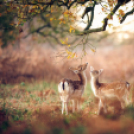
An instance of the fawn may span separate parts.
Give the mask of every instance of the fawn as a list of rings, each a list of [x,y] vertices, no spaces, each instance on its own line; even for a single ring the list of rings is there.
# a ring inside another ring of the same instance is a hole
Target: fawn
[[[107,83],[100,83],[99,81],[99,77],[103,70],[103,69],[98,70],[94,70],[94,69],[91,65],[90,69],[91,83],[91,87],[93,92],[96,98],[97,96],[100,100],[99,107],[99,113],[102,108],[104,108],[104,111],[106,114],[107,110],[107,105],[110,105],[112,99],[113,101],[114,99],[114,102],[118,103],[121,109],[124,109],[126,105],[126,102],[128,105],[128,98],[127,98],[129,93],[130,85],[128,82],[123,82],[125,83],[121,82]]]
[[[71,100],[73,100],[73,112],[75,112],[75,107],[77,104],[77,109],[80,110],[80,106],[81,98],[84,92],[85,86],[86,88],[87,79],[85,73],[85,71],[88,65],[88,63],[87,63],[80,65],[75,68],[68,68],[71,70],[78,76],[79,80],[73,80],[65,78],[58,84],[58,91],[60,95],[60,98],[62,102],[62,115],[64,111],[65,108],[66,114],[68,114],[68,102]]]

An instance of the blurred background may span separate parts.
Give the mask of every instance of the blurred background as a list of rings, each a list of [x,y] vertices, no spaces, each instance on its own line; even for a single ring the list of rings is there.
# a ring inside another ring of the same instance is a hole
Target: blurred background
[[[8,83],[19,83],[23,81],[25,82],[29,82],[43,80],[50,82],[59,82],[61,78],[66,77],[75,78],[74,74],[69,69],[70,66],[75,66],[83,63],[88,62],[89,64],[87,71],[88,80],[90,79],[89,74],[89,67],[92,66],[97,69],[104,69],[104,70],[101,76],[101,81],[109,82],[114,81],[126,81],[132,82],[134,74],[134,59],[133,61],[134,53],[134,47],[133,43],[134,37],[134,28],[133,26],[134,19],[117,27],[112,27],[113,31],[108,30],[108,31],[100,33],[92,33],[88,38],[88,40],[85,46],[86,53],[83,57],[82,44],[81,40],[87,36],[81,37],[66,33],[55,33],[52,28],[47,28],[43,29],[48,35],[44,37],[37,33],[33,33],[29,32],[29,27],[32,27],[34,25],[38,26],[41,22],[35,21],[25,23],[22,27],[23,31],[15,37],[15,40],[6,42],[9,44],[5,47],[0,49],[0,82],[5,84]],[[67,47],[61,43],[61,40],[65,40],[67,36],[71,44],[80,44],[74,50],[78,56],[75,58],[71,58],[69,59],[60,54]],[[36,21],[39,18],[35,18]],[[2,40],[0,43],[2,46]],[[96,51],[92,51],[92,47],[94,50]]]

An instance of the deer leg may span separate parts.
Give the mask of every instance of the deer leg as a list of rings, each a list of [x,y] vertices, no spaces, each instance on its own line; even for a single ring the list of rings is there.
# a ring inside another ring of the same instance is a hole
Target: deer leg
[[[65,107],[66,115],[68,115],[68,102],[63,102],[65,103]]]
[[[114,105],[114,114],[121,114],[122,107],[121,106],[121,102],[118,100],[116,103],[115,107]]]
[[[72,109],[74,113],[75,111],[75,102],[76,104],[75,100],[72,100]]]
[[[128,97],[130,97],[128,93],[127,94],[125,100],[126,101],[126,105],[129,105],[131,102],[130,98]]]
[[[101,98],[99,102],[98,114],[99,116],[103,107],[102,106],[102,105]]]
[[[77,111],[80,111],[80,102],[81,101],[77,100]]]
[[[64,111],[64,102],[62,102],[62,115]]]
[[[100,115],[104,110],[105,115],[107,112],[107,106],[105,102],[104,103],[103,99],[100,99],[99,106],[98,115]]]
[[[105,115],[107,112],[107,107],[106,103],[103,104],[104,110]]]
[[[120,100],[122,109],[124,109],[126,106],[124,98],[121,98]]]
[[[127,96],[126,97],[125,102],[126,100],[126,105],[128,105],[130,103]]]
[[[82,110],[81,109],[81,101],[79,99],[77,104],[78,108],[78,111]]]

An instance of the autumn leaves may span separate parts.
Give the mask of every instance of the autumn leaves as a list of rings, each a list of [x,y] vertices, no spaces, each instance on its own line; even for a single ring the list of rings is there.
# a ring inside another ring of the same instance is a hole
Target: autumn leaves
[[[54,17],[52,17],[50,18],[50,22],[54,21],[55,20],[59,20],[59,24],[65,24],[69,22],[70,23],[74,22],[74,21],[76,18],[76,16],[70,11],[67,10],[62,13],[62,15],[64,16],[58,19]],[[74,27],[70,25],[70,26],[69,32],[72,33],[70,32],[75,32],[75,28]],[[51,15],[49,14],[47,14],[46,17]],[[51,10],[51,13],[55,11]]]

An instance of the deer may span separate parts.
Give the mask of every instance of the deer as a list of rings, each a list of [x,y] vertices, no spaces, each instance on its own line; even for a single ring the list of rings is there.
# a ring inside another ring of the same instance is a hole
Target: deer
[[[116,105],[116,110],[118,106],[119,108],[120,109],[124,109],[129,102],[127,97],[128,97],[130,90],[130,84],[127,82],[120,82],[104,83],[100,83],[99,80],[100,74],[102,73],[103,69],[97,70],[95,70],[91,65],[90,67],[90,73],[91,79],[90,84],[91,82],[91,88],[93,92],[94,96],[100,99],[99,106],[98,114],[100,114],[100,112],[103,108],[104,110],[104,112],[107,113],[107,106],[113,104],[118,104],[118,105],[117,107]],[[111,102],[113,101],[114,103]]]
[[[75,108],[77,104],[77,110],[78,110],[82,109],[80,108],[81,98],[84,92],[87,82],[87,78],[85,72],[86,68],[87,70],[88,63],[84,63],[86,64],[78,65],[79,66],[68,68],[76,74],[79,79],[80,80],[74,80],[65,78],[61,80],[61,81],[58,85],[58,90],[60,97],[60,98],[62,102],[62,114],[64,113],[64,109],[67,115],[68,113],[68,104],[71,99],[73,103],[73,112],[75,112]]]

